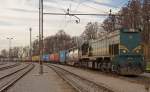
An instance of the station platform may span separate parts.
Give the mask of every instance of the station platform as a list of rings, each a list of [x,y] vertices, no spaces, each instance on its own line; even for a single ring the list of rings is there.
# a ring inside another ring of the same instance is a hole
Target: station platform
[[[36,64],[35,62],[35,68],[25,76],[21,79],[9,89],[8,90],[7,92],[76,92],[75,89],[68,84],[62,79],[50,68],[46,66],[42,67],[44,68],[44,72],[43,75],[39,75],[39,64]]]

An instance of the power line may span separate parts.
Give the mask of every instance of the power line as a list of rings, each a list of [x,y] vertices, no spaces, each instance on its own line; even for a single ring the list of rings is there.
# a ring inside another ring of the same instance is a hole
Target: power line
[[[79,22],[80,24],[80,18],[75,15],[87,15],[92,16],[90,15],[95,16],[111,16],[109,15],[113,16],[117,16],[113,14],[111,14],[111,10],[110,9],[110,14],[106,14],[102,13],[104,14],[100,13],[102,14],[87,13],[70,13],[70,10],[68,8],[66,13],[44,13],[42,14],[49,15],[65,15],[66,17],[66,15],[75,17],[77,20],[74,21],[78,24]]]
[[[101,6],[106,6],[114,8],[116,8],[118,7],[107,3],[104,3],[93,0],[88,0],[87,1],[95,3],[93,4],[103,5]]]
[[[71,16],[78,15],[89,15],[102,16],[108,16],[110,14],[103,14],[105,13],[101,14],[103,13],[99,14],[94,13],[96,14],[92,13],[83,13],[85,14],[79,13],[43,13],[46,15],[67,15]]]
[[[79,2],[75,9],[74,10],[74,11],[78,11],[77,10],[82,3],[86,1],[86,0]]]
[[[91,6],[84,3],[83,2],[90,1],[91,3],[91,0],[86,0],[82,2],[80,4],[90,8],[94,9],[98,11],[100,11],[104,13],[106,13],[106,12],[99,9]],[[75,3],[79,3],[77,1],[73,0]],[[102,3],[100,4],[105,6],[107,5],[103,5],[106,3]],[[92,0],[92,2],[93,2],[93,1]]]

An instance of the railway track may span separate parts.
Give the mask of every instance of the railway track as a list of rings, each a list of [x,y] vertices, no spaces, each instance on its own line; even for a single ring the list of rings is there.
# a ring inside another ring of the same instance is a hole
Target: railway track
[[[131,76],[124,76],[116,74],[104,72],[92,70],[86,70],[92,72],[92,73],[101,74],[106,75],[104,76],[109,76],[115,78],[117,78],[127,81],[134,83],[145,85],[147,85],[148,82],[150,85],[150,76],[146,76],[142,74],[143,75]]]
[[[24,67],[20,68],[20,69],[8,74],[4,76],[0,77],[0,92],[6,92],[8,88],[9,88],[14,84],[21,78],[34,68],[34,65],[33,64],[29,64]]]
[[[47,66],[54,70],[57,74],[71,85],[79,92],[116,92],[114,91],[110,88],[106,86],[103,84],[101,84],[101,85],[94,82],[86,79],[80,76],[66,70],[57,66],[49,64],[47,64]]]
[[[3,65],[7,63],[2,63],[1,61],[0,65]]]
[[[107,76],[114,77],[112,78],[117,78],[127,81],[134,83],[145,85],[147,85],[149,83],[150,85],[150,75],[148,72],[145,76],[145,74],[134,76],[124,76],[116,74],[109,72],[103,72],[99,70],[92,69],[86,68],[88,69],[83,68],[79,68],[79,66],[78,69],[79,69],[90,72],[95,74],[99,74],[102,75],[100,74]],[[69,67],[77,68],[77,67],[76,67],[66,65]]]
[[[0,66],[0,71],[8,69],[21,65],[21,63],[17,63],[15,64],[9,65],[1,67]]]

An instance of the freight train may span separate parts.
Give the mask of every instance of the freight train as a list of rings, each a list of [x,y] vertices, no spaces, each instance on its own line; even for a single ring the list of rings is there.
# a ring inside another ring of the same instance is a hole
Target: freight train
[[[45,54],[43,55],[42,60],[43,61],[49,63],[47,62],[58,63],[65,64],[67,59],[66,60],[66,55],[67,51],[65,49],[64,51],[60,51],[59,53]],[[32,61],[35,62],[39,62],[40,56],[39,58],[39,54],[38,56],[32,56]]]
[[[145,64],[143,55],[143,51],[141,41],[141,35],[139,30],[132,29],[128,29],[122,28],[122,29],[112,32],[106,34],[99,38],[99,39],[87,41],[84,42],[81,47],[77,48],[72,48],[68,50],[62,51],[61,51],[58,53],[50,54],[45,56],[44,54],[43,59],[45,61],[49,61],[63,63],[75,66],[84,67],[95,69],[98,69],[102,71],[113,72],[123,75],[138,75],[144,72],[145,68]]]

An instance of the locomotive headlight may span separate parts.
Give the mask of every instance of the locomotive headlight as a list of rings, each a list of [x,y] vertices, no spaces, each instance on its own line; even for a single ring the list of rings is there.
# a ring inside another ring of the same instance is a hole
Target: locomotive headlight
[[[132,52],[137,54],[141,53],[142,49],[141,45],[137,46],[136,48],[134,48]]]
[[[140,53],[140,50],[138,49],[137,48],[136,53]]]
[[[128,48],[124,45],[119,45],[120,52],[123,54],[125,54],[129,52]]]
[[[123,53],[127,53],[127,51],[126,50],[122,50]]]

